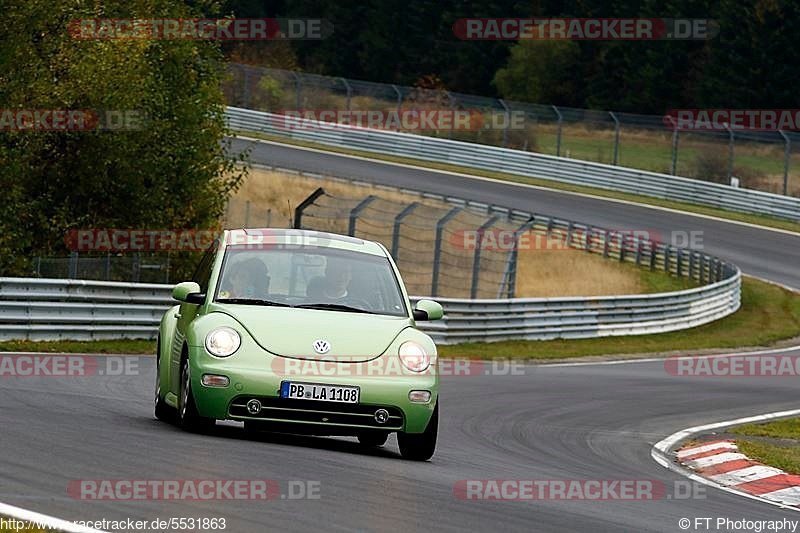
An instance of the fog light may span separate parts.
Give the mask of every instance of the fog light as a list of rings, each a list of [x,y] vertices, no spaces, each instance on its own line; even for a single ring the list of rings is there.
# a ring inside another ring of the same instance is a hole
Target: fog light
[[[201,380],[202,385],[208,387],[227,387],[230,382],[229,377],[220,375],[204,374]]]
[[[389,417],[389,413],[386,409],[382,409],[382,408],[375,411],[374,416],[375,421],[379,424],[384,424],[388,421]]]
[[[411,402],[426,403],[430,402],[431,396],[431,392],[424,390],[413,390],[415,391],[410,391],[408,397]]]
[[[246,403],[246,408],[248,413],[252,415],[256,415],[260,413],[262,408],[262,405],[260,401],[256,399],[252,399]]]

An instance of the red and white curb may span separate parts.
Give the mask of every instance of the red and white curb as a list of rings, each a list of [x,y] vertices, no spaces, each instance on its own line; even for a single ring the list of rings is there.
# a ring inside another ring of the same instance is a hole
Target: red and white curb
[[[780,469],[761,464],[740,453],[735,443],[731,441],[714,441],[695,446],[681,448],[676,454],[679,463],[695,471],[712,482],[768,500],[789,506],[800,506],[800,476],[788,474]]]
[[[715,487],[721,490],[790,510],[800,511],[800,476],[787,474],[781,470],[755,462],[739,451],[734,442],[727,440],[705,442],[695,446],[682,448],[676,452],[671,451],[680,443],[696,435],[743,424],[764,422],[775,419],[800,416],[800,409],[754,416],[688,428],[670,435],[654,445],[651,451],[652,458],[661,465],[699,483]]]

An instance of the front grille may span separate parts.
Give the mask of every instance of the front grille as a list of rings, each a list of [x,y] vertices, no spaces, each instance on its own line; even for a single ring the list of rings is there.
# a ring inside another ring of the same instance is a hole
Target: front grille
[[[237,396],[231,403],[229,411],[230,416],[235,419],[283,422],[295,422],[322,425],[357,426],[389,430],[401,430],[403,426],[403,411],[395,406],[381,405],[337,403],[308,400],[284,399],[272,397],[252,396]],[[257,399],[262,405],[261,412],[257,415],[252,415],[247,411],[246,404],[252,399]],[[389,412],[389,418],[386,423],[380,424],[374,420],[375,411],[382,408]]]

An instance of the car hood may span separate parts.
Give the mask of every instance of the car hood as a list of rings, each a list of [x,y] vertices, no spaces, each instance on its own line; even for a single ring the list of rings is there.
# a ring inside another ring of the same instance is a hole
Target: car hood
[[[411,325],[410,318],[323,310],[282,308],[276,307],[259,307],[244,305],[226,305],[224,310],[239,322],[262,348],[279,356],[303,359],[328,360],[347,362],[367,361],[382,355],[401,331]],[[314,343],[319,340],[327,341],[331,349],[327,353],[319,354],[314,351]]]

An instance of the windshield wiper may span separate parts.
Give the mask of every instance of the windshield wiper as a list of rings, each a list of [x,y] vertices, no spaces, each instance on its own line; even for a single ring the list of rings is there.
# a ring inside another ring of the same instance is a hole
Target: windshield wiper
[[[272,306],[289,307],[293,307],[290,305],[285,303],[274,301],[262,299],[244,298],[220,298],[215,301],[221,303],[239,304],[250,305]]]
[[[313,303],[311,304],[304,304],[293,306],[296,308],[313,309],[328,310],[363,313],[377,314],[371,311],[342,304],[330,303]]]

